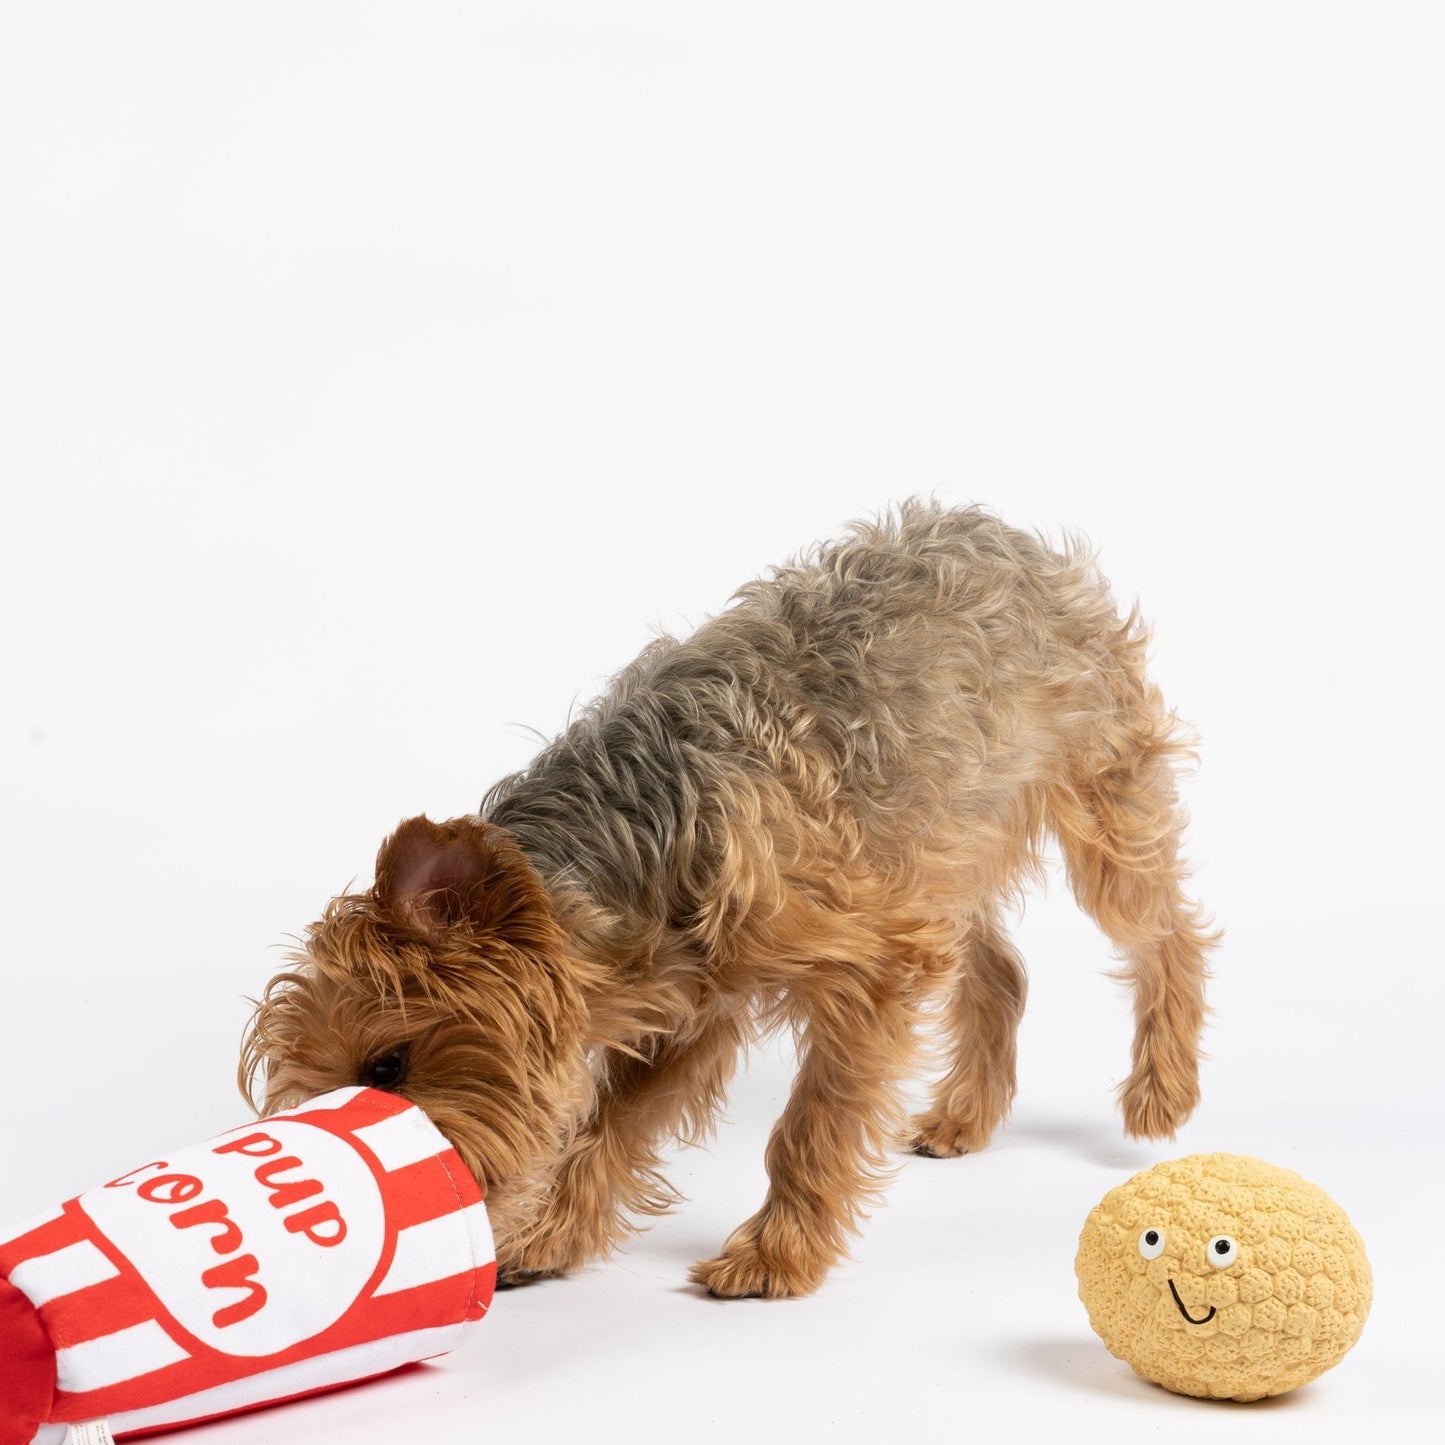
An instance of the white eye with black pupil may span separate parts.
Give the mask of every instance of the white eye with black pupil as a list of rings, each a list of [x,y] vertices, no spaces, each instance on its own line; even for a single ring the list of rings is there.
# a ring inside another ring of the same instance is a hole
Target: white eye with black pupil
[[[1207,1255],[1211,1264],[1217,1268],[1225,1268],[1234,1263],[1238,1256],[1238,1247],[1235,1240],[1227,1236],[1216,1236],[1209,1241],[1207,1248]]]
[[[1145,1259],[1150,1260],[1158,1258],[1163,1252],[1165,1245],[1163,1232],[1157,1229],[1147,1229],[1140,1235],[1138,1243],[1139,1252]]]

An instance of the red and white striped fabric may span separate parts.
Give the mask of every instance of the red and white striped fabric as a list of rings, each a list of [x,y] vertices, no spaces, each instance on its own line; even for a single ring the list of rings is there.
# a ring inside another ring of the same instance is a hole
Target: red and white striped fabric
[[[170,1427],[334,1387],[450,1351],[487,1311],[496,1282],[495,1254],[481,1192],[460,1159],[421,1110],[394,1095],[370,1089],[344,1089],[185,1150],[169,1152],[19,1228],[0,1232],[0,1445],[61,1445],[71,1423],[107,1418],[115,1435]]]

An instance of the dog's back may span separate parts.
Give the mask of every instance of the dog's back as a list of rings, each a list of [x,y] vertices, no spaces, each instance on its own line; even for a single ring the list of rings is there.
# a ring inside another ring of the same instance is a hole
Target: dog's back
[[[657,641],[528,768],[490,791],[482,815],[518,833],[527,848],[636,912],[674,919],[691,907],[737,922],[737,893],[778,895],[778,868],[819,887],[886,874],[916,898],[923,869],[939,910],[950,913],[1014,885],[1031,864],[1040,834],[1086,776],[1151,746],[1165,759],[1177,751],[1172,722],[1143,676],[1144,632],[1131,617],[1121,620],[1090,557],[1076,546],[1056,552],[978,508],[952,510],[915,502],[741,588],[730,606],[686,639]],[[767,881],[739,858],[730,890],[719,886],[720,850],[741,830],[768,833],[732,850],[779,865]]]

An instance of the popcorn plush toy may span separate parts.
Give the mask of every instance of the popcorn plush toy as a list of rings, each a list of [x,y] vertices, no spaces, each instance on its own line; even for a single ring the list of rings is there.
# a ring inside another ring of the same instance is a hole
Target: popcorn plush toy
[[[397,1096],[370,1089],[345,1089],[184,1150],[167,1152],[0,1237],[0,1445],[59,1445],[184,1424],[357,1381],[453,1349],[487,1311],[496,1279],[495,1257],[482,1194],[459,1157],[423,1113]]]
[[[1314,1379],[1341,1359],[1361,1334],[1371,1301],[1371,1274],[1361,1239],[1342,1209],[1319,1188],[1290,1171],[1249,1157],[1204,1153],[1159,1164],[1110,1191],[1087,1217],[1075,1259],[1079,1293],[1093,1327],[1109,1350],[1147,1379],[1182,1394],[1247,1401],[1282,1393]]]

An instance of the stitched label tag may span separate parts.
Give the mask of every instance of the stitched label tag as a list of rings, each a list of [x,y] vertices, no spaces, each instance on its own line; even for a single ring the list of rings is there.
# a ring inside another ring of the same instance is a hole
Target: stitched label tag
[[[83,1423],[70,1425],[66,1438],[65,1445],[116,1445],[107,1418]]]

